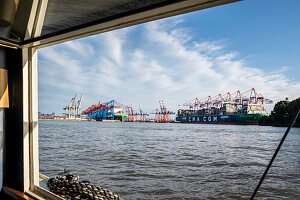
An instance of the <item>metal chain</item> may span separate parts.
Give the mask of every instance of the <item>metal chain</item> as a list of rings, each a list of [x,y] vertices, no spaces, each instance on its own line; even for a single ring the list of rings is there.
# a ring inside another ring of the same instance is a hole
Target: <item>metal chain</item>
[[[124,200],[116,194],[104,188],[90,184],[88,181],[79,181],[78,177],[76,177],[65,170],[64,173],[60,173],[59,175],[54,178],[50,178],[47,183],[47,187],[51,190],[50,191],[66,199],[71,200]]]

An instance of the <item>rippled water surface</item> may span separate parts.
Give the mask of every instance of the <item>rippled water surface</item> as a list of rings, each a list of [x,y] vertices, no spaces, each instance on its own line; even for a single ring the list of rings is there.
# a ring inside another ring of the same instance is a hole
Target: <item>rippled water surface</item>
[[[115,192],[125,199],[227,199],[249,199],[260,178],[264,171],[286,128],[249,126],[188,124],[127,123],[89,122],[55,121],[39,121],[40,172],[52,178],[65,168],[72,170],[73,174],[79,175],[81,180],[88,180],[93,184],[102,186]],[[257,196],[261,199],[299,199],[300,195],[300,128],[293,128],[287,138]]]

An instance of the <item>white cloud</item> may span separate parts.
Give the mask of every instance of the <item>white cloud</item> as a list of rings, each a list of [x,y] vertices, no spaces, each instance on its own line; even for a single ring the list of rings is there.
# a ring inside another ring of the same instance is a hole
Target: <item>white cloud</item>
[[[70,51],[74,54],[72,55],[77,55],[83,58],[87,58],[94,55],[94,51],[93,46],[89,43],[77,40],[73,41],[71,41],[64,43],[64,47],[66,48],[66,51]]]
[[[220,93],[233,92],[237,90],[245,91],[254,87],[266,97],[275,101],[281,100],[288,96],[292,98],[298,97],[300,89],[300,83],[291,81],[279,71],[270,73],[258,68],[247,66],[244,60],[237,58],[238,52],[228,51],[223,41],[207,41],[197,42],[192,36],[192,30],[180,27],[181,19],[176,18],[175,20],[163,20],[142,25],[137,28],[124,29],[99,35],[46,48],[40,51],[40,78],[39,82],[41,111],[52,112],[48,109],[54,109],[59,113],[56,108],[59,103],[61,107],[66,101],[62,102],[63,96],[67,100],[71,98],[75,92],[82,92],[86,93],[84,106],[103,101],[114,99],[126,104],[141,105],[150,111],[158,107],[158,100],[164,99],[166,104],[173,110],[177,110],[177,105],[196,97],[214,96]],[[48,94],[47,105],[43,102]],[[281,68],[286,71],[287,67]]]

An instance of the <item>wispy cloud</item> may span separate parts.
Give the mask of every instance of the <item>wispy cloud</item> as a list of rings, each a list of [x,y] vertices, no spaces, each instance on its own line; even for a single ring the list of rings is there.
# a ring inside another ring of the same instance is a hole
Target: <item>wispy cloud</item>
[[[287,96],[294,98],[299,95],[300,87],[300,82],[293,82],[279,72],[269,72],[261,68],[248,66],[244,60],[238,57],[238,53],[227,49],[224,41],[204,41],[198,42],[191,30],[181,26],[182,19],[176,18],[149,23],[128,29],[119,30],[46,48],[40,51],[39,83],[40,99],[40,110],[47,112],[54,111],[61,113],[57,108],[67,102],[75,92],[84,92],[86,96],[84,106],[87,106],[100,100],[104,101],[115,99],[126,104],[141,105],[148,110],[152,110],[158,106],[158,100],[163,99],[173,110],[177,109],[177,105],[195,97],[204,97],[210,95],[215,95],[229,91],[233,92],[237,90],[245,91],[253,87],[259,91],[267,98],[277,101]],[[290,70],[284,66],[282,70]]]

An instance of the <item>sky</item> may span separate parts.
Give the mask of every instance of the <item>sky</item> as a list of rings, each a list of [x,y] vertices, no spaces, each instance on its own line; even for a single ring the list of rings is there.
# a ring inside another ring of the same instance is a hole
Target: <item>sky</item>
[[[63,114],[63,109],[76,93],[78,98],[84,92],[83,110],[92,104],[109,101],[113,99],[126,105],[132,105],[136,110],[140,104],[144,111],[151,112],[160,107],[158,100],[164,100],[166,107],[176,112],[179,105],[197,97],[201,99],[210,95],[214,96],[228,92],[245,91],[254,88],[266,98],[271,99],[275,102],[288,98],[293,99],[300,97],[300,22],[300,0],[248,0],[194,12],[88,37],[40,49],[38,57],[39,83],[39,112],[50,113],[54,112],[58,115]],[[273,104],[267,106],[268,113],[272,110]]]

